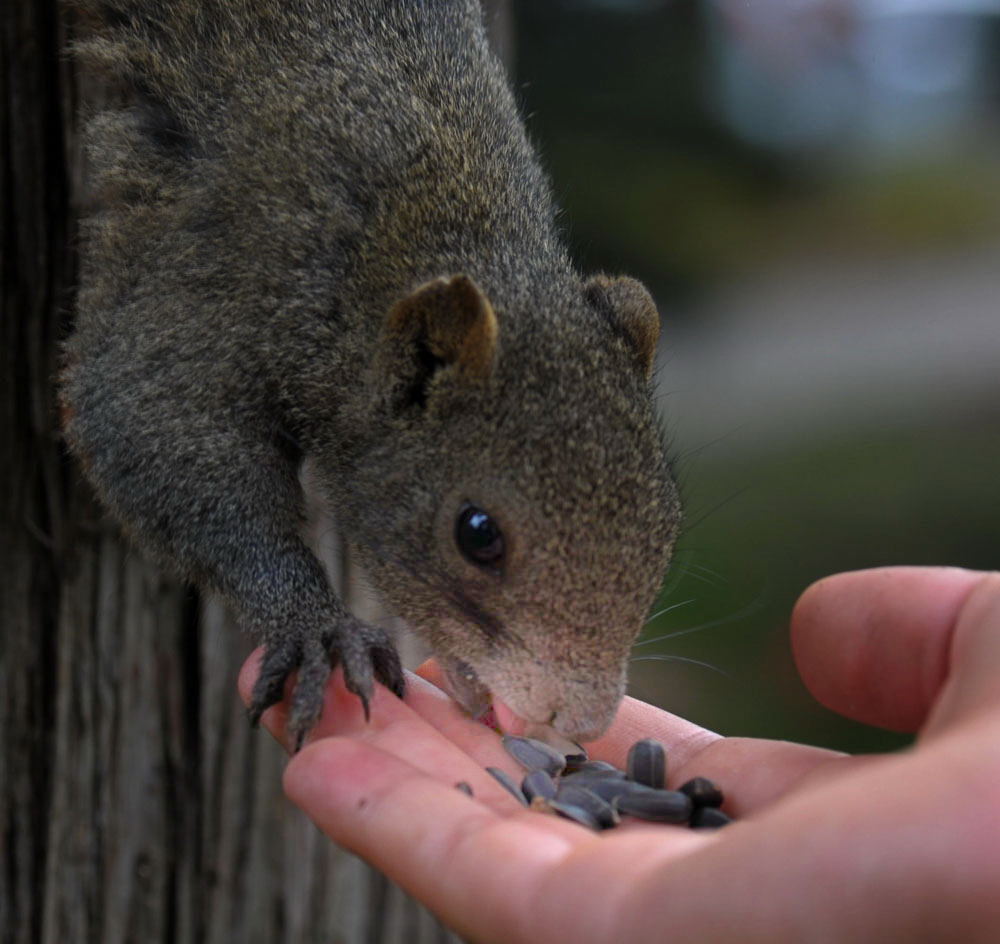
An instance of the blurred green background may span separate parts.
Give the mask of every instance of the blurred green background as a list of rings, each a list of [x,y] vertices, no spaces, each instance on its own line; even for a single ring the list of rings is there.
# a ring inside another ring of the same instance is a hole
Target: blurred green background
[[[555,183],[569,240],[583,268],[635,273],[653,289],[664,319],[658,382],[686,506],[687,524],[679,552],[643,640],[677,634],[636,648],[632,692],[725,734],[794,738],[848,750],[873,750],[906,744],[906,737],[849,723],[814,704],[796,677],[786,625],[795,598],[810,582],[833,572],[889,564],[947,564],[990,569],[1000,565],[1000,92],[1000,3],[956,0],[766,0],[514,0],[512,65],[531,134]]]

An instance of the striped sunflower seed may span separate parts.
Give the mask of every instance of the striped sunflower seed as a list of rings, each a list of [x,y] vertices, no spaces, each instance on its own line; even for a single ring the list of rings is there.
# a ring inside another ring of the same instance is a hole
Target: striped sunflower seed
[[[594,777],[601,776],[621,779],[625,779],[625,772],[604,761],[586,761],[577,765],[570,771],[567,764],[567,772],[563,775],[567,778],[572,777],[585,776]]]
[[[560,785],[556,794],[557,801],[584,809],[594,817],[602,829],[610,828],[618,824],[619,816],[611,804],[587,788],[574,784],[566,783]]]
[[[714,782],[704,777],[695,777],[683,783],[678,789],[690,797],[695,808],[706,807],[720,807],[724,800],[723,792]]]
[[[487,767],[486,771],[514,797],[518,800],[521,805],[527,806],[528,802],[517,783],[502,769],[494,767]]]
[[[652,789],[641,784],[621,778],[616,778],[604,776],[599,776],[592,778],[564,778],[562,782],[577,784],[585,788],[610,803],[620,796],[627,794],[634,794],[652,791]]]
[[[553,800],[549,802],[549,807],[561,816],[574,821],[591,829],[597,831],[601,830],[601,825],[595,816],[586,809],[567,803],[562,802],[558,800]]]
[[[536,769],[528,772],[522,780],[521,789],[524,795],[528,799],[529,803],[537,797],[541,797],[548,800],[556,797],[557,787],[552,777],[544,769]]]
[[[663,789],[666,782],[666,750],[660,742],[650,738],[646,738],[635,742],[629,750],[626,770],[628,779],[638,782],[655,789]]]
[[[649,821],[676,824],[686,824],[690,819],[693,807],[690,798],[678,791],[660,790],[651,789],[646,791],[631,792],[620,795],[614,799],[613,805],[618,812]]]
[[[502,742],[504,747],[510,755],[528,770],[540,769],[544,770],[552,776],[556,776],[562,772],[565,766],[565,758],[563,754],[541,741],[531,738],[508,735],[503,735]]]
[[[713,828],[719,828],[728,824],[732,821],[730,817],[719,809],[709,806],[706,806],[695,809],[691,816],[690,823],[691,827],[696,829]]]

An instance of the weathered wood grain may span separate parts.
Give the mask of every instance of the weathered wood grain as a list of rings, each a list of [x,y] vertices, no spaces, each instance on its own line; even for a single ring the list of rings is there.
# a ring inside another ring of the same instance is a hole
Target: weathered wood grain
[[[236,674],[251,644],[216,601],[204,601],[147,563],[102,516],[60,447],[55,394],[59,342],[72,318],[76,216],[86,201],[76,116],[109,93],[77,74],[63,51],[74,20],[52,0],[0,4],[0,272],[0,637],[0,944],[86,944],[340,942],[347,944],[436,944],[455,940],[432,916],[359,860],[332,846],[281,794],[282,753],[266,734],[250,730],[235,691]],[[319,544],[359,610],[370,609],[330,527],[317,525]]]

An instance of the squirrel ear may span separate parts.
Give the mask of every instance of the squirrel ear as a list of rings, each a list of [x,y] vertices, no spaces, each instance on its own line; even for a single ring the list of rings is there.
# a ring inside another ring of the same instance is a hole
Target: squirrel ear
[[[492,371],[497,344],[498,326],[494,310],[486,296],[470,277],[462,274],[447,278],[439,278],[424,284],[395,304],[389,312],[382,339],[382,356],[388,358],[391,371],[408,386],[407,400],[421,402],[426,399],[426,387],[433,374],[441,368],[454,367],[462,379],[475,382],[485,380]]]
[[[585,293],[589,302],[603,314],[617,331],[622,334],[633,351],[639,366],[647,377],[652,373],[660,330],[660,317],[654,301],[647,289],[637,280],[627,276],[612,278],[605,275],[596,275],[589,279],[585,286]]]

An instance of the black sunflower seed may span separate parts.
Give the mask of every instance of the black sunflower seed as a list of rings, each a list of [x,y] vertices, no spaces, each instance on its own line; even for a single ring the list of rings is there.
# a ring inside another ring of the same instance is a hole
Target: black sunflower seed
[[[641,784],[621,778],[615,778],[604,776],[600,776],[595,778],[565,779],[561,782],[577,784],[585,788],[610,803],[620,796],[627,794],[634,794],[652,791],[652,789]]]
[[[650,738],[636,741],[629,750],[627,762],[627,774],[628,778],[655,789],[662,789],[666,782],[666,752],[664,746],[659,742]]]
[[[570,772],[568,768],[564,775],[566,778],[584,776],[601,776],[621,779],[625,779],[625,772],[604,761],[587,761],[578,765]]]
[[[651,789],[647,791],[639,791],[622,794],[614,799],[613,806],[621,813],[645,820],[664,823],[683,824],[689,821],[693,809],[690,798],[678,791],[658,790]]]
[[[722,791],[714,782],[704,777],[695,777],[682,784],[678,789],[690,797],[695,808],[706,807],[718,807],[722,805],[724,798]]]
[[[587,752],[581,748],[576,752],[567,753],[564,755],[565,761],[565,773],[573,772],[588,762],[588,757]]]
[[[556,784],[552,777],[544,770],[536,769],[528,772],[522,780],[521,789],[524,795],[528,799],[529,803],[537,797],[541,797],[548,800],[556,796],[557,789]]]
[[[532,738],[504,735],[502,741],[504,747],[510,755],[528,770],[543,769],[553,777],[562,772],[565,766],[565,758],[563,754],[541,741]]]
[[[730,817],[719,809],[709,806],[704,806],[693,811],[690,820],[690,824],[692,828],[719,828],[728,824],[732,821]]]
[[[586,809],[556,800],[549,801],[550,808],[563,817],[574,821],[596,831],[601,830],[601,825],[595,816]]]
[[[486,771],[525,807],[529,804],[516,782],[503,770],[495,767],[487,767]]]
[[[566,783],[560,785],[556,794],[557,801],[584,809],[594,817],[602,829],[611,828],[619,823],[619,817],[611,804],[587,788],[574,784]]]

